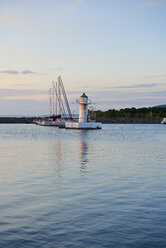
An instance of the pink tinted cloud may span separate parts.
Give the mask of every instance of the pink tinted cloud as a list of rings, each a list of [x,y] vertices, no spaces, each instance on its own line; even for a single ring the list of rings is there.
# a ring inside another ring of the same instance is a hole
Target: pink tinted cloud
[[[15,70],[4,70],[0,71],[0,73],[7,74],[16,74],[14,75],[19,74],[19,72]]]
[[[21,72],[20,72],[16,70],[0,70],[0,73],[3,74],[12,74],[13,75],[22,74],[26,75],[31,74],[35,74],[37,73],[30,70],[24,70]]]

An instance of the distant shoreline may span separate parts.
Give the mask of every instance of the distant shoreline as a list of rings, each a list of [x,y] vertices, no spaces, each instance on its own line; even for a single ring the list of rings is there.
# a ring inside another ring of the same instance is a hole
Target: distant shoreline
[[[126,118],[122,117],[116,118],[106,118],[100,117],[102,118],[97,118],[98,123],[99,122],[101,122],[104,124],[160,124],[163,118]],[[36,118],[37,117],[0,117],[0,124],[32,124]]]
[[[37,118],[33,117],[0,117],[0,124],[15,124],[13,123],[18,124],[29,124],[33,123],[33,121]]]

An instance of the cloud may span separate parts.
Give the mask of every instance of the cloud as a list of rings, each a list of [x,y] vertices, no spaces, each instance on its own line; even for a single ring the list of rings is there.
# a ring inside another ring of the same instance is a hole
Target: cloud
[[[4,4],[0,5],[0,24],[1,28],[5,30],[14,32],[15,34],[28,35],[33,35],[33,37],[40,37],[38,36],[44,37],[45,40],[50,35],[61,35],[61,34],[65,35],[73,28],[65,25],[66,21],[65,18],[63,23],[60,18],[72,13],[76,11],[84,0],[67,0],[55,1],[51,0],[45,1],[44,0],[38,1],[32,1],[34,0],[26,1],[21,1],[21,4],[14,3],[14,1],[4,1]],[[36,16],[36,11],[39,7],[40,5],[40,10],[37,14],[37,19]],[[42,24],[42,29],[40,28]]]
[[[97,91],[91,92],[87,92],[87,94],[92,101],[96,103],[96,108],[99,109],[106,109],[104,110],[115,108],[115,109],[119,108],[132,107],[137,107],[154,106],[162,104],[166,104],[166,90],[158,90],[152,91],[150,90],[146,92],[142,92],[141,90],[133,91],[121,91],[117,89],[116,91],[106,90]]]
[[[132,88],[130,89],[135,88],[151,88],[156,87],[161,84],[158,83],[153,83],[149,84],[138,84],[132,85],[120,86],[116,86],[112,88],[120,88],[118,89],[123,88]]]
[[[58,71],[58,72],[63,70],[63,68],[62,67],[59,67],[55,68],[50,68],[53,70]]]
[[[23,100],[24,99],[18,100],[1,100],[0,98],[0,116],[34,116],[47,115],[49,111],[47,101],[35,101],[31,99],[27,99]]]
[[[28,90],[14,89],[8,89],[4,88],[2,89],[1,87],[0,92],[0,99],[4,99],[12,97],[24,97],[38,95],[46,95],[48,94],[47,91],[42,90],[26,89]]]
[[[15,70],[2,70],[4,71],[0,71],[0,73],[7,74],[16,74],[14,75],[19,74],[19,72]]]
[[[64,5],[61,11],[61,13],[67,14],[68,13],[72,13],[73,12],[75,8],[81,4],[82,4],[83,0],[71,0],[65,5]]]
[[[22,74],[26,75],[31,74],[37,74],[37,73],[30,70],[24,70],[21,72],[20,72],[16,70],[1,70],[0,73],[3,74],[10,74],[15,75]]]
[[[137,1],[139,2],[137,7],[133,13],[134,16],[140,16],[138,15],[143,14],[147,12],[152,10],[153,9],[158,8],[162,6],[166,5],[166,1],[164,0],[142,0],[144,1],[139,1],[141,2]]]
[[[112,108],[116,108],[114,109],[121,108],[130,107],[153,106],[158,105],[166,103],[166,90],[158,90],[154,89],[142,92],[143,91],[138,89],[135,91],[127,90],[123,91],[117,88],[113,90],[111,88],[103,90],[103,88],[97,90],[87,90],[86,93],[91,100],[96,103],[96,109],[104,109],[106,110]],[[45,113],[49,111],[48,105],[48,94],[47,90],[40,90],[28,89],[24,90],[18,89],[0,89],[0,114],[11,114],[9,113],[18,114],[16,113],[23,114],[27,113],[30,115],[36,114]],[[72,102],[81,95],[80,91],[70,91],[69,93],[67,92],[69,102]],[[70,104],[71,108],[75,109],[75,105]]]
[[[162,75],[158,75],[148,76],[143,77],[145,78],[166,78],[166,74]]]
[[[20,73],[23,74],[27,74],[25,75],[30,74],[37,74],[35,72],[28,70],[24,70]]]
[[[82,0],[74,0],[74,3],[78,5],[82,3],[84,1]]]
[[[166,4],[166,1],[164,0],[148,0],[144,1],[144,2],[140,4],[140,8],[144,13],[144,11],[148,11],[152,9]]]
[[[123,91],[116,89],[107,88],[105,87],[107,89],[102,88],[98,90],[88,90],[87,89],[86,94],[92,102],[96,109],[106,110],[115,108],[116,109],[130,107],[137,107],[154,106],[166,103],[166,90],[154,90],[154,89],[146,91],[147,92],[141,92],[143,91],[138,89],[135,91],[127,90]],[[73,91],[71,95],[67,94],[69,96],[69,100],[70,100],[72,96],[73,100],[79,96],[80,96],[80,92],[75,92]],[[72,105],[69,106],[73,107]]]

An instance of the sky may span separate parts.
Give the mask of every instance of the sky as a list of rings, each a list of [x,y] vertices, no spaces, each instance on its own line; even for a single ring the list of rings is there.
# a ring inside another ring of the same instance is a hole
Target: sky
[[[112,108],[118,109],[128,107],[154,106],[166,103],[166,34],[165,30],[166,22],[166,0],[44,0],[0,0],[0,115],[39,115],[49,113],[49,100],[48,91],[53,81],[57,81],[58,76],[62,77],[71,108],[75,108],[71,103],[84,92],[96,103],[96,109],[106,110]]]

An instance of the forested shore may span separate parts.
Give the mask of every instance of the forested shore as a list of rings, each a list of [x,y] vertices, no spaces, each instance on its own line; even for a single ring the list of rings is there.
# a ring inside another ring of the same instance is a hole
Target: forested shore
[[[99,121],[103,123],[109,123],[136,124],[157,124],[161,123],[162,120],[165,116],[166,118],[166,107],[157,107],[139,108],[137,109],[133,107],[131,108],[126,108],[118,110],[112,109],[110,109],[106,111],[102,111],[100,110],[96,111],[96,117],[97,121]]]
[[[126,108],[118,110],[112,109],[110,109],[106,111],[97,110],[96,113],[96,118],[102,118],[106,119],[115,118],[134,118],[138,119],[139,118],[149,119],[156,118],[162,118],[166,117],[166,107],[157,107],[139,108],[137,109],[133,107],[131,108]]]
[[[7,124],[13,123],[20,124],[18,123],[28,124],[33,123],[33,122],[35,118],[36,117],[0,117],[0,124],[4,124],[2,123]]]

